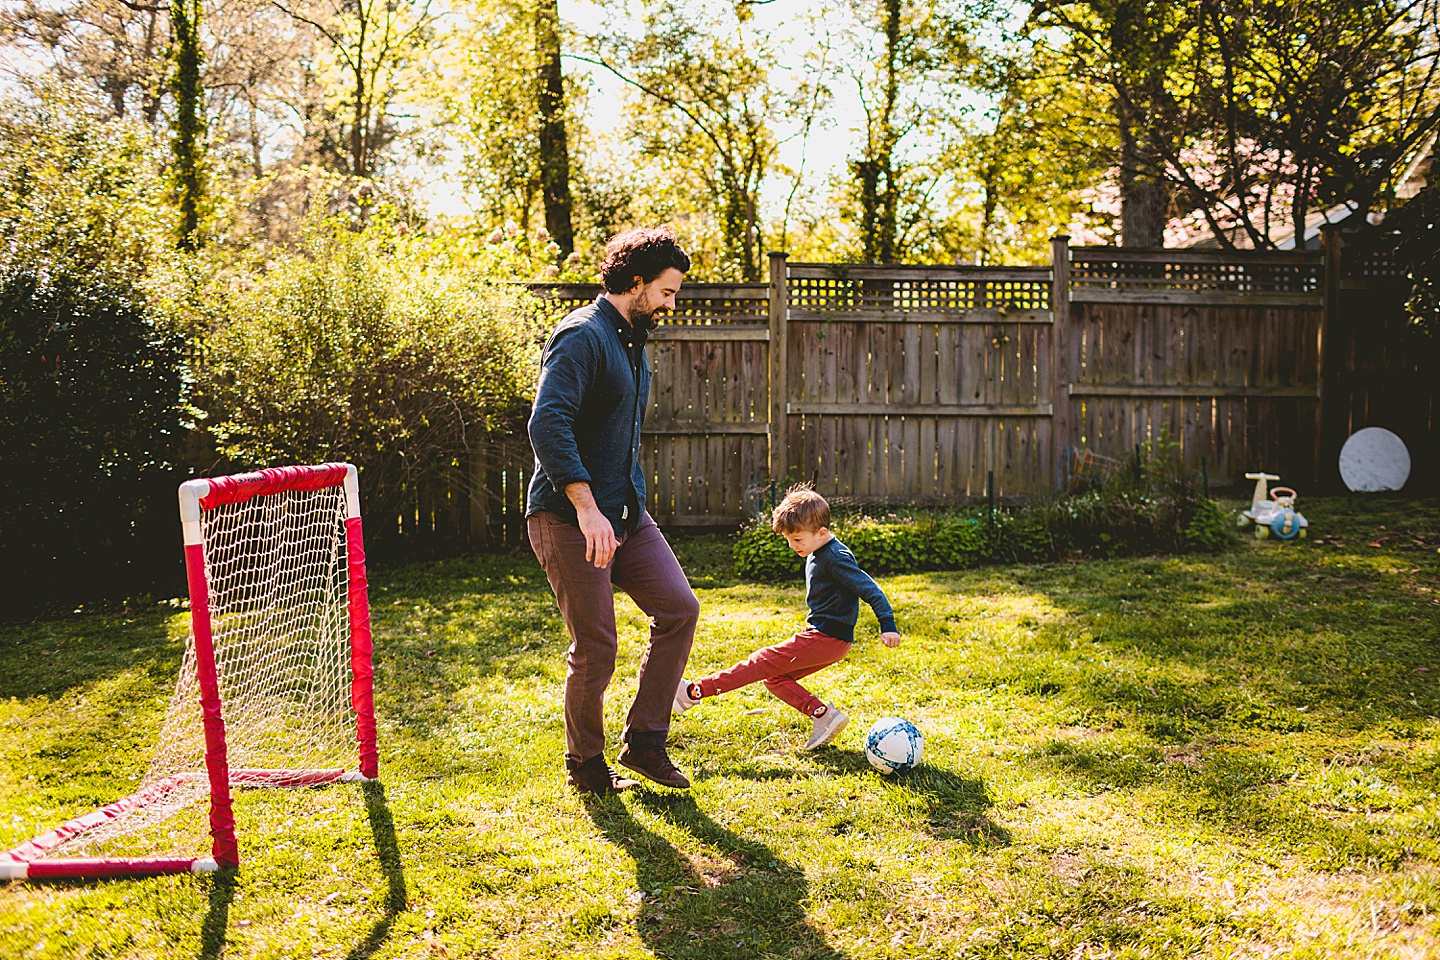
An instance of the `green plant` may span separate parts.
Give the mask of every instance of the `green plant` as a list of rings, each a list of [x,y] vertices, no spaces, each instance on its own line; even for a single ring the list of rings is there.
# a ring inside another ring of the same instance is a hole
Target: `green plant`
[[[1198,503],[1182,531],[1183,542],[1188,549],[1204,552],[1219,552],[1236,542],[1235,525],[1231,516],[1213,501],[1205,500]]]
[[[972,507],[954,511],[910,511],[848,514],[838,509],[831,530],[852,550],[861,566],[873,573],[965,569],[985,563],[1036,563],[1066,557],[1118,557],[1151,553],[1214,552],[1236,542],[1225,512],[1201,495],[1193,481],[1167,473],[1142,460],[1096,489],[993,511]],[[763,520],[748,524],[736,538],[734,552],[736,576],[760,581],[799,577],[803,568]]]
[[[127,594],[163,583],[176,571],[175,469],[172,465],[181,432],[182,346],[179,338],[156,324],[134,290],[28,264],[0,272],[0,462],[4,463],[6,495],[0,499],[0,566],[8,572],[0,581],[0,610],[13,617],[51,601],[72,601]]]
[[[489,432],[519,429],[533,388],[540,330],[535,320],[534,302],[521,290],[468,270],[434,267],[422,240],[412,242],[406,233],[380,217],[360,232],[334,220],[310,223],[300,253],[281,260],[247,290],[231,295],[218,328],[204,340],[199,403],[224,454],[244,466],[346,459],[358,464],[370,513],[395,517],[407,485],[442,478],[464,488],[472,483],[472,460]]]
[[[743,526],[736,537],[732,551],[736,575],[744,579],[758,581],[774,581],[797,578],[803,575],[803,562],[794,552],[783,538],[774,532],[767,521],[754,521]]]

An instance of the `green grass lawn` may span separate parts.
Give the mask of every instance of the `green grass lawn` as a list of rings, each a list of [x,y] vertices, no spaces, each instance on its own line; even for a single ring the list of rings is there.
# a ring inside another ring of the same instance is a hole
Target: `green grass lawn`
[[[889,957],[1437,957],[1440,940],[1440,501],[1308,499],[1300,504],[1319,540],[1286,545],[1243,541],[1229,554],[1012,567],[882,578],[907,639],[898,651],[883,649],[867,610],[853,655],[812,682],[854,717],[835,749],[800,754],[809,723],[756,687],[703,704],[675,722],[672,753],[696,783],[690,792],[637,789],[619,798],[586,802],[562,784],[564,630],[539,567],[524,553],[373,572],[382,784],[240,794],[242,867],[238,876],[0,886],[0,957],[727,957],[864,958]],[[87,615],[0,628],[0,850],[123,794],[144,771],[183,650],[186,614],[169,605],[127,615]],[[736,583],[724,537],[698,537],[676,543],[703,603],[692,673],[726,665],[794,630],[804,617],[803,587]],[[892,713],[912,718],[926,734],[924,766],[890,780],[870,770],[858,746],[870,721]],[[647,626],[635,606],[621,598],[622,658],[608,705],[612,737],[617,737]]]

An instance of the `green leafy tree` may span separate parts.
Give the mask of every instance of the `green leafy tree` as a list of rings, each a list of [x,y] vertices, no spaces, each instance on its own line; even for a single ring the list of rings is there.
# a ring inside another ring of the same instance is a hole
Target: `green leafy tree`
[[[1105,90],[1113,116],[1113,139],[1118,147],[1116,159],[1120,198],[1120,240],[1124,246],[1157,247],[1164,244],[1164,230],[1171,213],[1171,184],[1164,172],[1164,158],[1176,152],[1175,130],[1157,118],[1178,112],[1176,87],[1189,84],[1187,55],[1195,43],[1195,4],[1189,0],[1086,0],[1080,3],[1043,1],[1034,5],[1028,29],[1035,32],[1060,31],[1066,37],[1061,49],[1078,81],[1091,90]]]
[[[365,229],[354,232],[345,221],[327,220],[309,224],[297,255],[280,260],[247,290],[232,295],[223,308],[224,317],[204,343],[197,402],[223,454],[246,466],[345,459],[359,465],[375,516],[396,516],[408,485],[439,478],[470,485],[470,461],[490,431],[511,432],[522,422],[526,398],[532,395],[539,336],[528,294],[490,280],[475,264],[445,251],[445,241],[405,232],[377,215]]]
[[[783,95],[771,82],[768,65],[779,59],[769,32],[757,27],[741,8],[665,2],[646,10],[643,38],[631,41],[607,35],[589,60],[610,70],[642,95],[630,108],[630,133],[649,163],[648,172],[662,180],[653,191],[662,194],[690,193],[689,204],[658,204],[701,220],[712,216],[718,244],[714,265],[701,258],[700,271],[719,277],[757,281],[763,273],[761,192],[776,163],[779,144],[774,122],[794,114],[804,103],[804,95]]]
[[[1188,216],[1222,246],[1272,247],[1307,234],[1313,213],[1340,203],[1361,211],[1386,204],[1409,156],[1440,126],[1440,27],[1432,0],[1343,0],[1322,4],[1295,4],[1258,0],[1090,0],[1035,3],[1027,29],[1037,43],[1058,35],[1057,48],[1082,86],[1109,91],[1115,113],[1124,242],[1154,243],[1165,217]]]
[[[538,0],[535,19],[535,38],[537,69],[537,97],[539,108],[539,162],[541,186],[548,232],[559,248],[558,256],[567,257],[574,249],[569,155],[565,113],[565,92],[561,56],[561,35],[558,0]]]
[[[403,95],[426,50],[432,45],[436,16],[430,1],[354,0],[272,0],[278,10],[317,34],[324,54],[319,82],[327,95],[323,106],[335,125],[333,151],[322,151],[341,171],[358,178],[374,177],[384,158],[386,150],[401,133]]]
[[[964,78],[974,56],[970,41],[971,17],[963,8],[949,3],[925,4],[894,0],[849,0],[836,10],[843,26],[840,33],[850,55],[835,58],[839,72],[855,89],[861,105],[859,153],[849,163],[849,178],[841,190],[842,208],[857,231],[859,257],[868,262],[886,262],[943,255],[938,227],[943,189],[952,172],[941,160],[960,129],[966,111]]]

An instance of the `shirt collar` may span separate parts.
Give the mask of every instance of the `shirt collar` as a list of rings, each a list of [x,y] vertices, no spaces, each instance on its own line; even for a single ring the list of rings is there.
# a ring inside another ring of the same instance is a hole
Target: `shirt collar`
[[[598,295],[595,304],[611,328],[615,329],[622,342],[628,346],[632,344],[636,347],[643,347],[648,339],[648,330],[637,330],[603,294]]]

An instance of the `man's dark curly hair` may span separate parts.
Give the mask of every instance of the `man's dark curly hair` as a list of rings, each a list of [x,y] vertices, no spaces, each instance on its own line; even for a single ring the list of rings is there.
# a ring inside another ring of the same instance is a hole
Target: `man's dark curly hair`
[[[679,245],[673,230],[668,227],[636,228],[620,233],[608,241],[600,272],[606,292],[620,294],[627,293],[635,287],[634,277],[639,276],[642,283],[651,283],[666,270],[673,267],[684,273],[691,268],[691,259]]]

